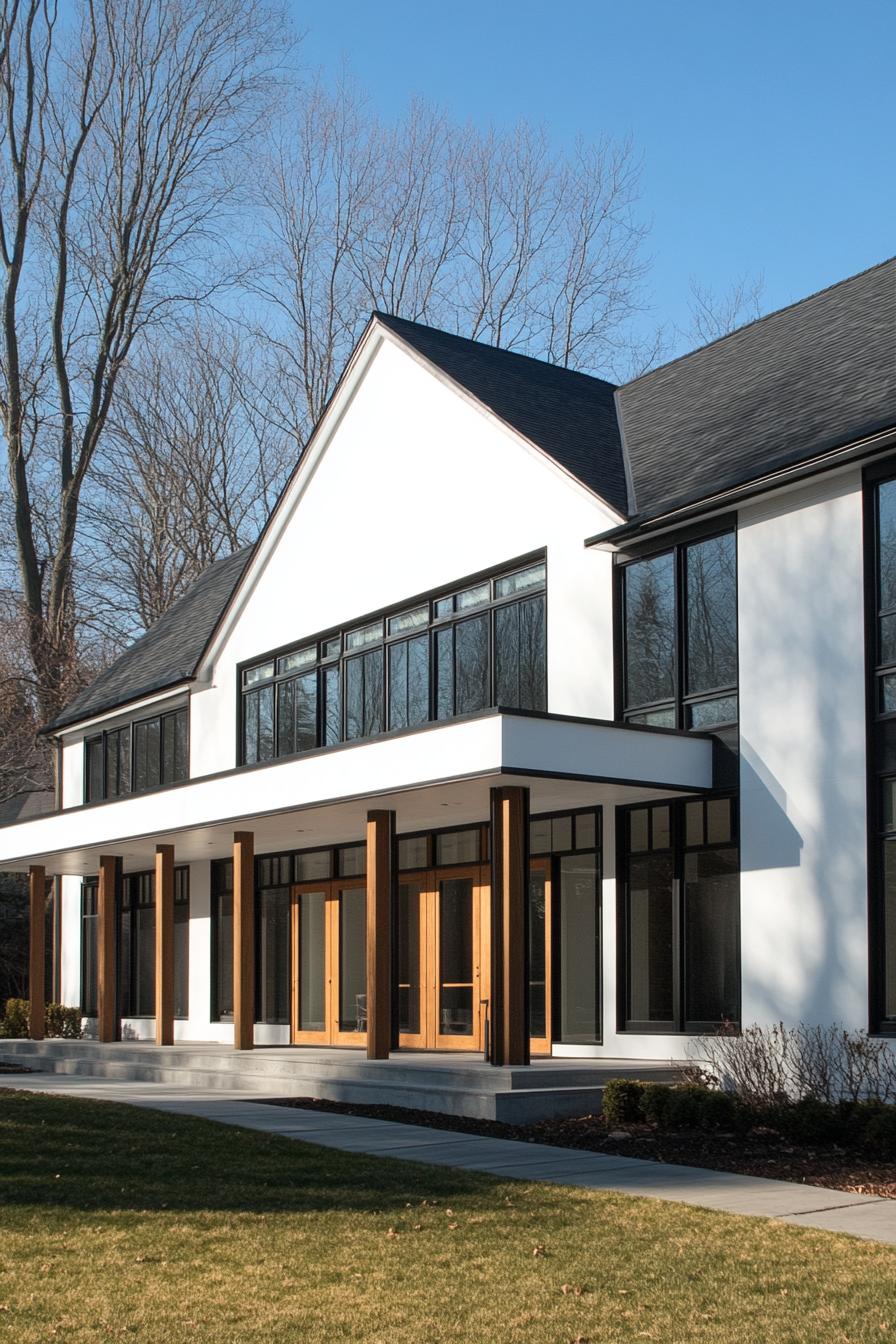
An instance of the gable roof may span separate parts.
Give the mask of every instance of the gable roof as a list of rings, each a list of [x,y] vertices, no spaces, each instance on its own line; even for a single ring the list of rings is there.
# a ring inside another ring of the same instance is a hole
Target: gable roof
[[[623,440],[630,466],[634,496],[634,524],[858,440],[896,425],[896,262],[896,257],[757,321],[620,387],[616,394]]]
[[[42,731],[50,732],[191,679],[204,650],[254,549],[249,546],[211,565],[167,612],[84,690]]]
[[[602,379],[377,311],[373,317],[456,382],[507,424],[538,447],[621,514],[628,515],[628,496],[622,450],[613,397],[614,385]]]

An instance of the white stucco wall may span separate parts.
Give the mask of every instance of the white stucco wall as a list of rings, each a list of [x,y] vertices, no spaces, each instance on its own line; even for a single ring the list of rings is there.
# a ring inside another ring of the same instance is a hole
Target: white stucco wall
[[[741,772],[743,1021],[842,1021],[853,1027],[867,1027],[868,965],[867,938],[865,714],[861,481],[858,472],[819,483],[742,512],[738,534]]]
[[[617,521],[612,512],[537,451],[531,450],[405,352],[386,340],[379,348],[326,448],[315,461],[312,453],[298,480],[305,492],[239,610],[238,619],[214,660],[211,687],[196,687],[191,698],[191,774],[198,775],[232,767],[236,759],[236,666],[281,645],[299,640],[548,546],[548,696],[551,711],[598,717],[612,717],[611,556],[584,548],[583,538]]]

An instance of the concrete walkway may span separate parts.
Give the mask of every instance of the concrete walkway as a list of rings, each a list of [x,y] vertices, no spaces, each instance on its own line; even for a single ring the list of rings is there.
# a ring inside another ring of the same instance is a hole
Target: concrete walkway
[[[0,1087],[124,1103],[176,1114],[185,1114],[351,1152],[416,1161],[490,1173],[505,1178],[547,1182],[674,1201],[736,1214],[764,1216],[801,1226],[808,1226],[896,1245],[896,1201],[812,1186],[537,1144],[484,1137],[393,1122],[274,1105],[256,1100],[257,1094],[111,1080],[86,1079],[54,1074],[0,1074]]]

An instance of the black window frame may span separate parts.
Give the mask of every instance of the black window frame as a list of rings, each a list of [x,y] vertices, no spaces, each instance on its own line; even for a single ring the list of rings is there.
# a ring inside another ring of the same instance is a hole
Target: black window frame
[[[869,1032],[882,1037],[896,1038],[896,1014],[887,1015],[887,997],[896,997],[896,986],[888,994],[886,952],[887,921],[886,916],[885,861],[888,846],[896,846],[896,815],[888,826],[882,801],[885,787],[891,781],[896,788],[896,710],[884,710],[881,691],[883,677],[896,673],[896,660],[883,659],[880,638],[880,621],[889,615],[896,615],[896,607],[884,608],[880,600],[880,536],[878,502],[880,487],[896,481],[896,459],[890,458],[865,468],[863,475],[864,601],[865,613],[867,893],[868,911],[868,1010]]]
[[[489,708],[546,710],[548,705],[547,604],[547,553],[545,549],[414,597],[358,619],[241,662],[236,669],[237,716],[237,766],[270,763],[314,750],[405,732]],[[543,674],[538,688],[543,691],[543,705],[533,707],[499,704],[496,635],[498,612],[539,598],[543,604]],[[451,630],[452,664],[456,672],[456,631],[468,621],[483,618],[486,622],[486,646],[485,703],[474,710],[458,710],[455,674],[450,714],[439,715],[437,641]],[[411,725],[391,727],[392,691],[392,648],[425,636],[427,640],[427,717]],[[317,674],[315,747],[280,754],[280,686],[300,675],[306,675],[313,667]],[[365,716],[365,728],[378,717],[382,729],[348,736],[349,705],[346,691],[348,665],[355,659],[364,659],[379,651],[382,661],[382,694],[379,716]],[[253,755],[247,751],[247,729],[254,702],[249,699],[268,687],[273,687],[272,755]],[[338,740],[333,732],[327,704],[327,680],[338,667]],[[539,567],[544,571],[540,580],[517,591],[500,592],[502,582]],[[313,650],[317,657],[298,672],[285,665],[290,656]],[[418,625],[396,628],[402,616],[410,616],[425,608],[427,618]],[[487,588],[487,597],[467,607],[461,604],[467,594],[479,588]],[[366,640],[352,645],[352,637],[371,630],[378,627]]]
[[[190,711],[187,703],[152,715],[144,715],[85,737],[83,743],[83,794],[85,804],[107,801],[160,790],[188,780],[190,776]],[[138,730],[152,724],[158,724],[158,782],[137,787],[137,750]],[[125,754],[128,765],[127,787],[119,786],[116,791],[110,792],[109,756],[114,748],[120,771],[123,744],[126,739],[127,745]],[[98,795],[94,793],[91,766],[91,754],[98,749],[100,757],[101,786]],[[178,773],[178,720],[183,720],[181,773]],[[166,757],[165,744],[170,723],[173,754],[169,764]]]
[[[741,937],[742,923],[739,900],[741,840],[738,793],[726,790],[699,798],[663,799],[616,807],[617,932],[617,1032],[631,1035],[700,1035],[719,1029],[721,1020],[699,1021],[687,1018],[686,913],[685,867],[687,855],[726,848],[737,850],[738,912],[736,957],[737,981],[737,1016],[727,1021],[738,1029],[742,1019],[742,976]],[[673,1016],[667,1020],[643,1020],[630,1017],[628,1010],[630,995],[630,865],[632,857],[639,858],[651,854],[669,854],[672,866],[672,982]],[[698,845],[686,843],[686,820],[688,804],[702,803],[704,811],[704,833],[708,830],[707,805],[724,800],[730,802],[731,840],[727,842],[705,842]],[[628,831],[630,814],[647,811],[652,829],[654,811],[669,809],[669,845],[653,846],[651,831],[647,850],[630,851]]]
[[[122,874],[116,906],[116,970],[119,1011],[121,1018],[155,1018],[157,1005],[154,1000],[153,1013],[138,1011],[133,969],[139,955],[141,934],[139,923],[133,916],[140,909],[155,909],[154,889],[156,873],[152,869]],[[186,909],[189,926],[190,894],[190,871],[188,865],[177,865],[174,870],[174,916],[177,923],[181,911]],[[130,972],[127,985],[122,984],[122,974],[125,961],[124,950],[124,917],[127,913],[130,917],[128,924],[127,964]],[[186,945],[187,962],[185,970],[189,997],[189,936]],[[175,1020],[187,1020],[189,1016],[189,1003],[187,1013],[174,1013]],[[154,959],[155,933],[153,925],[153,955]]]
[[[729,734],[739,723],[739,640],[737,603],[738,599],[738,531],[736,518],[728,516],[640,546],[633,546],[614,556],[614,686],[615,718],[618,723],[648,724],[650,716],[671,712],[671,724],[659,725],[687,731]],[[734,601],[736,678],[733,683],[695,692],[687,690],[688,644],[687,558],[690,548],[729,535],[734,539]],[[626,573],[632,566],[669,555],[673,557],[674,578],[673,655],[673,693],[670,698],[635,704],[627,700],[628,666],[626,591]],[[689,719],[695,707],[725,699],[730,696],[736,700],[735,716],[715,723],[691,724]]]

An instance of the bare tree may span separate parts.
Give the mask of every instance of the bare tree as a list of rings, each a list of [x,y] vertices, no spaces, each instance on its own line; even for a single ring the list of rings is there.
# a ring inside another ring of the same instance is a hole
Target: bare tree
[[[690,304],[691,322],[687,336],[693,346],[704,345],[722,337],[761,316],[765,284],[762,274],[753,277],[741,276],[722,294],[717,294],[710,286],[702,284],[692,276],[690,284],[691,300]]]
[[[523,123],[508,134],[455,125],[438,109],[417,100],[394,126],[378,122],[353,86],[344,83],[332,96],[318,83],[298,92],[258,173],[258,202],[265,238],[253,284],[267,311],[257,336],[275,344],[305,432],[316,420],[372,307],[574,367],[604,374],[627,360],[628,321],[639,304],[639,287],[647,266],[640,253],[646,230],[636,215],[639,165],[631,145],[602,140],[578,145],[571,155],[557,154],[544,131]]]
[[[84,549],[90,560],[80,586],[90,594],[95,634],[119,643],[155,622],[210,564],[255,539],[301,449],[279,417],[279,387],[271,386],[270,373],[233,331],[218,324],[197,322],[172,344],[150,348],[123,373],[95,470],[96,484],[85,510]]]
[[[0,255],[3,267],[0,408],[7,455],[15,570],[39,720],[50,719],[69,695],[77,672],[76,548],[84,493],[113,409],[122,372],[147,332],[162,328],[184,305],[200,302],[220,287],[232,267],[222,227],[235,197],[243,151],[258,127],[273,85],[271,69],[282,33],[279,15],[257,0],[80,0],[60,22],[54,0],[0,0]]]

